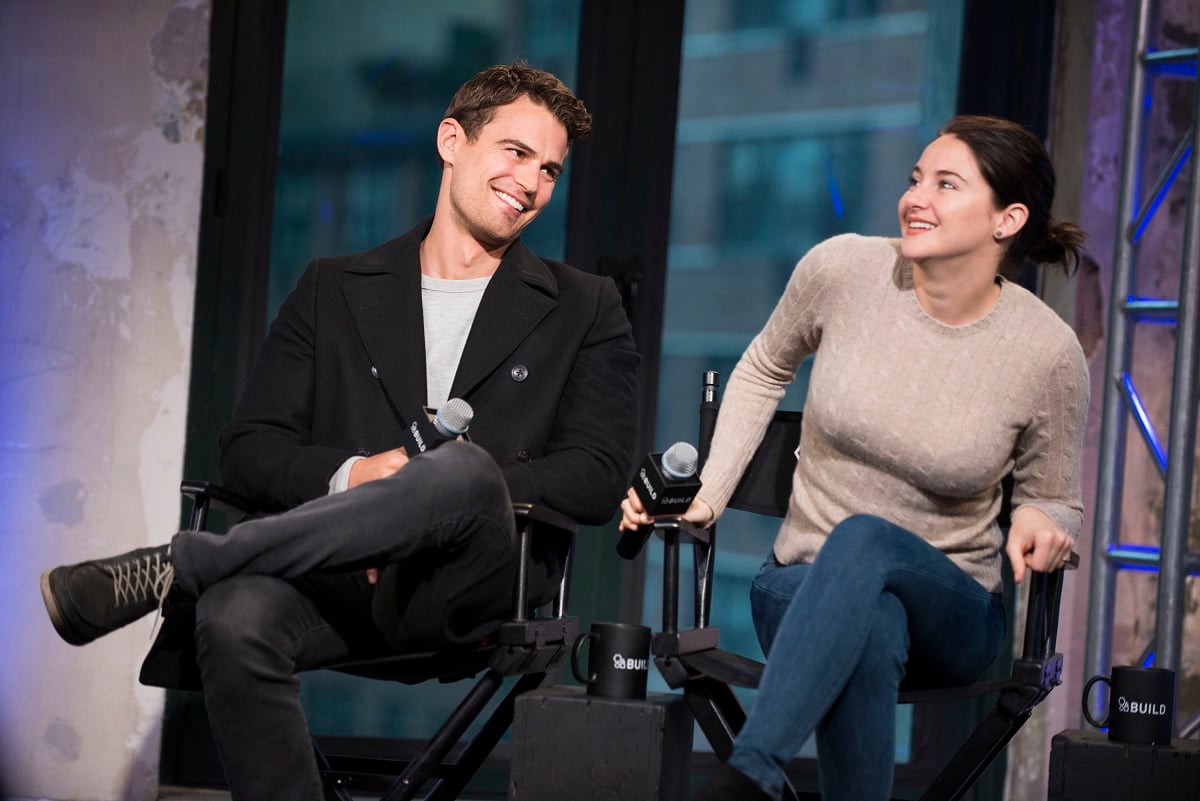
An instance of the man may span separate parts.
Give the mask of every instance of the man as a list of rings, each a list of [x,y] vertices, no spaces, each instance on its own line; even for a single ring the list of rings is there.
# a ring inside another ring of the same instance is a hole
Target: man
[[[516,565],[511,501],[539,502],[587,523],[607,521],[624,491],[634,437],[637,359],[630,328],[613,283],[531,255],[518,237],[550,199],[571,143],[590,130],[590,114],[556,77],[520,63],[487,69],[460,87],[436,132],[443,174],[434,214],[401,237],[364,253],[312,262],[268,333],[232,420],[220,434],[223,484],[276,514],[234,525],[226,535],[180,532],[166,545],[47,571],[42,578],[43,596],[54,627],[66,641],[80,645],[153,611],[170,591],[165,624],[141,674],[146,683],[179,687],[198,666],[210,720],[234,799],[321,799],[319,781],[298,696],[297,671],[391,651],[470,641],[492,631],[509,610]],[[467,400],[476,412],[469,443],[452,441],[418,456],[397,447],[412,416],[455,397]],[[532,576],[534,598],[551,595],[562,569],[555,554],[545,554]]]

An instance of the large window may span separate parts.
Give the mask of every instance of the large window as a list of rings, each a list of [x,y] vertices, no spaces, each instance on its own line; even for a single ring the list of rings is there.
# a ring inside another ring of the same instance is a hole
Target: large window
[[[797,259],[816,242],[842,232],[896,235],[896,205],[912,164],[938,124],[954,114],[955,87],[944,85],[942,77],[956,75],[958,54],[961,21],[960,3],[918,0],[826,0],[777,0],[755,3],[729,1],[688,3],[685,27],[656,440],[659,449],[679,440],[695,441],[700,382],[703,370],[717,369],[724,380],[777,301]],[[734,512],[721,520],[712,622],[720,628],[723,648],[762,658],[749,615],[748,585],[771,546],[779,522]],[[651,550],[644,597],[645,621],[654,626],[660,618],[660,550]],[[897,761],[908,760],[912,718],[905,712],[898,723]],[[782,406],[801,409],[807,384],[802,370]]]

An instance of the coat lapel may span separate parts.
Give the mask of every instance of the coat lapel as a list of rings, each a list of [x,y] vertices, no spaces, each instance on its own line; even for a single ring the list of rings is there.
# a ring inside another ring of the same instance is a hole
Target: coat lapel
[[[518,239],[509,249],[488,286],[480,303],[451,388],[450,397],[467,397],[471,391],[503,362],[557,304],[557,283],[544,263],[536,257]]]
[[[429,226],[427,220],[407,234],[368,253],[362,261],[347,269],[347,278],[343,292],[360,337],[380,381],[398,415],[405,421],[426,404],[427,389],[420,279],[419,245]]]

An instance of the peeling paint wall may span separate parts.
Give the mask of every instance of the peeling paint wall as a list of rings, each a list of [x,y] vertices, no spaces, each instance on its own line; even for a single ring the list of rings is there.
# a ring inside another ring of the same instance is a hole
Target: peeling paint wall
[[[52,631],[39,596],[38,577],[45,568],[166,541],[178,523],[178,482],[182,471],[203,146],[209,16],[208,0],[109,0],[105,2],[0,0],[0,510],[0,649],[4,653],[0,682],[0,795],[57,799],[150,799],[156,797],[163,694],[136,684],[137,668],[150,640],[153,621],[147,619],[83,648],[68,647]]]

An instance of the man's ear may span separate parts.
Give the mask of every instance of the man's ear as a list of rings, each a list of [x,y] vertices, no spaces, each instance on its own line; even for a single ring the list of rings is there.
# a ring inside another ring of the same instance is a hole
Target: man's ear
[[[436,140],[437,150],[444,163],[452,164],[454,154],[459,143],[465,140],[465,133],[460,124],[454,118],[445,118],[440,123],[437,131]]]

